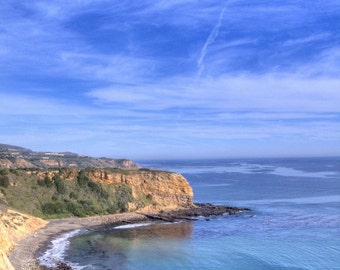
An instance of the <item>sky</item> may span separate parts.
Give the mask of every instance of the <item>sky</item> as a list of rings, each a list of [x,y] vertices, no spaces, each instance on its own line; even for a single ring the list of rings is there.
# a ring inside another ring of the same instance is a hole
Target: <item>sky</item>
[[[340,1],[336,0],[204,0],[145,0],[141,1],[113,0],[53,0],[13,0],[0,3],[0,143],[22,146],[37,151],[69,151],[97,157],[140,159],[159,159],[268,157],[340,156]]]

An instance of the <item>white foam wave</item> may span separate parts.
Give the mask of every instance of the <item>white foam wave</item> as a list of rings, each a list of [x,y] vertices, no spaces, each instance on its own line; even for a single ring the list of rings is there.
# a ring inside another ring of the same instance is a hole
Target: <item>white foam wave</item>
[[[287,167],[283,167],[270,165],[266,165],[249,163],[240,163],[238,164],[234,164],[218,166],[195,166],[180,168],[177,169],[177,171],[183,174],[212,173],[232,173],[255,174],[269,174],[288,177],[304,177],[325,178],[337,176],[338,174],[337,172],[333,171],[308,172]]]
[[[290,198],[270,199],[250,200],[232,202],[237,204],[260,205],[264,205],[276,203],[284,203],[305,204],[317,204],[340,203],[340,196],[338,195],[334,195],[330,196],[318,196],[310,197]],[[222,201],[225,203],[228,201]]]
[[[63,234],[57,238],[51,241],[50,247],[38,258],[40,262],[41,265],[48,267],[56,267],[58,262],[65,262],[65,255],[67,250],[68,250],[70,243],[69,239],[85,231],[79,229]],[[85,265],[84,267],[79,266],[79,265],[66,262],[69,265],[74,269],[77,270],[84,269]]]
[[[335,176],[338,174],[334,172],[308,172],[297,170],[292,168],[282,167],[274,167],[272,172],[269,172],[272,174],[281,176],[296,177],[310,177],[325,178]]]
[[[152,224],[153,223],[141,223],[137,224],[130,224],[117,226],[112,229],[128,229],[140,227],[148,226]]]
[[[188,174],[207,173],[254,173],[248,170],[246,166],[241,165],[237,166],[231,165],[229,166],[199,166],[191,167],[179,168],[177,171],[183,174],[187,173]]]
[[[220,184],[197,184],[196,187],[220,187],[227,186],[231,186],[232,184],[227,183],[224,183]]]

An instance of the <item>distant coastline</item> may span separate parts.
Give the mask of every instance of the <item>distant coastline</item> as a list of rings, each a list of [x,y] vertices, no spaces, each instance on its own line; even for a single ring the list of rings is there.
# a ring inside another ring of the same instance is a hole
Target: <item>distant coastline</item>
[[[91,157],[69,152],[53,152],[49,151],[41,152],[32,151],[23,147],[5,144],[0,144],[0,168],[14,169],[27,168],[35,168],[46,169],[51,168],[55,169],[62,168],[112,168],[135,169],[141,168],[138,164],[128,159],[116,159],[101,157],[102,158]]]

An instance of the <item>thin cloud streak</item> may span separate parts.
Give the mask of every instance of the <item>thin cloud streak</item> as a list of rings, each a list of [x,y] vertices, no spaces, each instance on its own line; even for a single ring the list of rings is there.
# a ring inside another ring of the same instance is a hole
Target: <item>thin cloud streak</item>
[[[288,40],[283,43],[283,46],[292,46],[309,43],[312,42],[321,41],[319,40],[324,40],[329,37],[330,37],[330,34],[328,33],[319,33],[321,34],[316,34],[309,36],[305,37],[293,39]]]
[[[221,10],[217,24],[214,27],[210,33],[202,49],[201,48],[200,56],[197,62],[199,71],[198,72],[198,77],[201,77],[201,75],[204,69],[204,60],[206,53],[207,55],[208,48],[215,40],[217,38],[221,25],[226,8],[226,6]]]

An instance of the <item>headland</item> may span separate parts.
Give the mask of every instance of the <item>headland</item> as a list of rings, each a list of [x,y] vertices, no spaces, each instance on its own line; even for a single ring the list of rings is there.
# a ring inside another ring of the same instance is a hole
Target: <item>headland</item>
[[[146,221],[155,222],[159,221],[164,222],[190,221],[204,217],[227,214],[234,214],[248,209],[213,205],[209,204],[195,204],[193,190],[187,180],[180,174],[166,171],[146,169],[131,161],[84,157],[67,152],[36,152],[20,147],[0,144],[0,269],[6,270],[19,269],[42,269],[37,266],[35,258],[37,251],[47,244],[55,237],[62,233],[78,229],[108,226],[116,226],[120,224]]]

